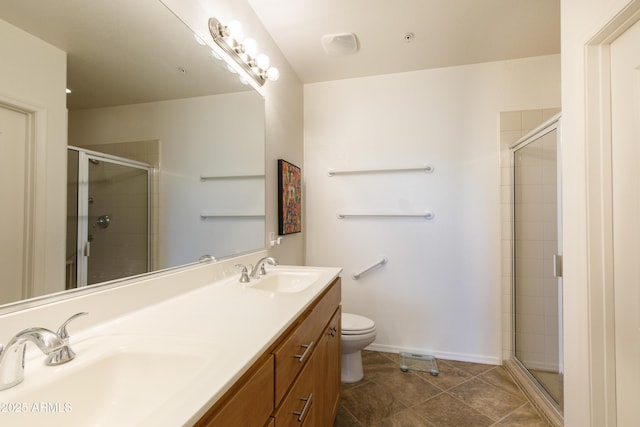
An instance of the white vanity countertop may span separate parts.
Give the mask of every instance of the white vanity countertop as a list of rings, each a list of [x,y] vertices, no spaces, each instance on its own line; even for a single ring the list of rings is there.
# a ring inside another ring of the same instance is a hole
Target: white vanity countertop
[[[304,290],[297,292],[274,292],[249,288],[256,283],[240,284],[237,275],[210,284],[106,322],[101,323],[76,335],[71,332],[71,345],[78,355],[69,365],[100,355],[101,346],[121,346],[124,352],[128,348],[171,353],[177,353],[175,370],[170,363],[164,370],[167,379],[154,377],[147,388],[136,383],[135,371],[130,379],[133,385],[143,387],[140,406],[130,418],[113,412],[118,410],[117,406],[104,409],[106,418],[117,417],[117,425],[169,426],[192,425],[219,399],[310,304],[340,274],[341,268],[295,267],[286,266],[266,268],[270,271],[282,269],[319,272],[319,278]],[[71,404],[73,409],[53,414],[24,413],[20,414],[2,412],[2,404],[22,402],[29,399],[28,389],[39,375],[56,375],[56,369],[29,359],[43,359],[42,353],[30,351],[25,369],[25,382],[9,390],[0,391],[0,423],[4,425],[29,425],[36,420],[52,425],[76,425],[87,413],[89,403],[68,401],[62,389],[58,395],[45,400]],[[187,355],[198,361],[198,369],[189,372],[190,359],[179,355]],[[107,419],[94,419],[95,425],[114,425]],[[183,370],[188,371],[188,379],[182,374]],[[93,387],[100,388],[102,384],[96,383]],[[166,350],[163,346],[175,347]],[[96,400],[95,405],[104,404]]]

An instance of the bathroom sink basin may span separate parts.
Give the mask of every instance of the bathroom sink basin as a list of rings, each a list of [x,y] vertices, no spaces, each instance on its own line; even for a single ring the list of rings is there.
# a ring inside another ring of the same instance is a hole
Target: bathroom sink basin
[[[282,271],[272,270],[265,276],[250,284],[251,288],[273,292],[288,293],[294,293],[301,292],[308,288],[319,279],[321,273],[315,270],[299,271]]]
[[[26,402],[25,413],[14,414],[16,418],[10,420],[12,425],[32,425],[40,420],[47,425],[81,425],[119,426],[144,424],[144,420],[164,406],[204,369],[211,360],[206,351],[197,349],[197,343],[176,338],[154,338],[150,341],[143,337],[120,337],[110,336],[90,339],[74,348],[78,355],[72,362],[56,367],[36,367],[33,372],[26,372],[25,381],[14,388],[1,392],[0,399],[15,402]],[[38,364],[33,359],[30,364]]]

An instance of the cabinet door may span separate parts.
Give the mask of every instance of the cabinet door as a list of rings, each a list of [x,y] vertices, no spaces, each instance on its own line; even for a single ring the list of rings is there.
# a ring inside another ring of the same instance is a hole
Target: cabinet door
[[[315,425],[320,426],[333,426],[339,403],[340,395],[341,373],[341,334],[340,330],[341,310],[339,307],[325,329],[323,336],[319,342],[315,357],[316,361],[314,368],[316,385],[315,389],[317,398],[317,407],[314,413]]]
[[[340,401],[341,377],[341,307],[339,307],[328,326],[326,338],[327,344],[326,385],[327,389],[325,394],[327,399],[326,414],[329,417],[325,425],[329,426],[333,425]]]
[[[263,427],[274,409],[274,380],[273,376],[274,362],[272,355],[263,364],[258,367],[246,382],[211,418],[204,417],[195,425],[199,427],[226,427],[231,426],[254,427]]]

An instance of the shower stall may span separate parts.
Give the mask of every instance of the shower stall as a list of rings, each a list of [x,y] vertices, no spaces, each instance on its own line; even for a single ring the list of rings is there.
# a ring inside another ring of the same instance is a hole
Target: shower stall
[[[512,223],[513,227],[512,244],[512,330],[514,363],[528,381],[538,390],[544,404],[548,403],[561,416],[563,407],[562,288],[562,247],[561,224],[562,217],[559,148],[559,114],[524,136],[511,147],[512,159]]]
[[[115,156],[70,146],[68,152],[66,288],[70,289],[130,276],[150,271],[150,187],[153,168],[147,164]]]

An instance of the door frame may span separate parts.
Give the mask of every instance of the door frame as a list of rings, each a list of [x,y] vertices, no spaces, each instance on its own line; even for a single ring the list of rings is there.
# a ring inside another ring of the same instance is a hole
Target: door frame
[[[586,112],[585,123],[587,163],[586,167],[587,209],[587,247],[588,301],[589,320],[588,335],[591,414],[591,425],[607,427],[617,426],[615,343],[615,302],[614,297],[613,254],[612,150],[611,95],[611,69],[610,46],[617,38],[640,19],[640,0],[631,2],[593,36],[585,45],[586,87]]]
[[[46,110],[36,105],[4,96],[0,93],[0,106],[23,114],[27,117],[25,167],[26,174],[25,197],[25,213],[24,242],[22,295],[23,299],[31,298],[36,295],[41,295],[46,277],[46,229],[47,225],[46,202],[44,195],[46,191],[47,164],[46,147]]]

